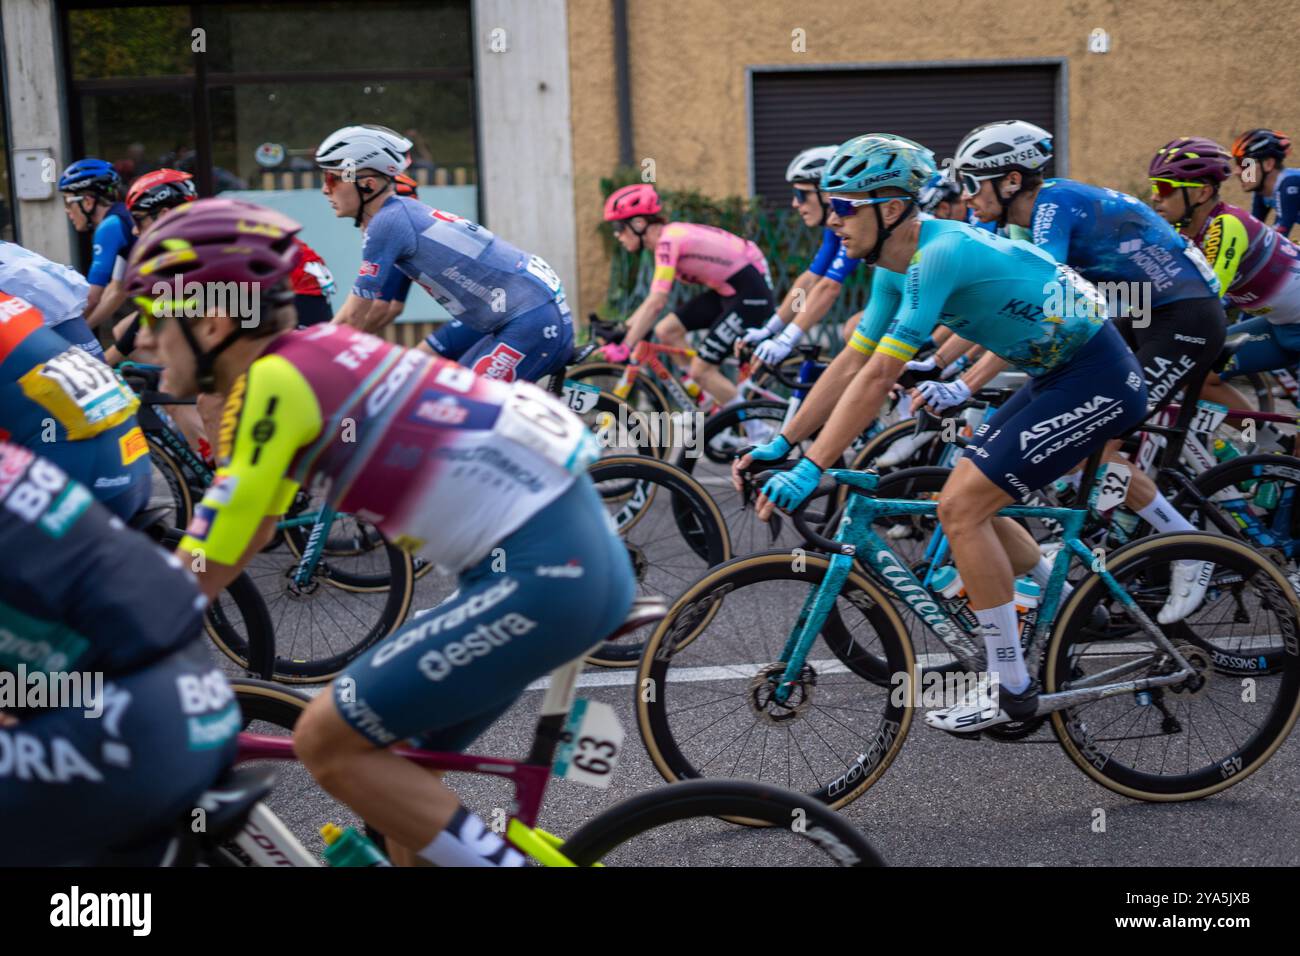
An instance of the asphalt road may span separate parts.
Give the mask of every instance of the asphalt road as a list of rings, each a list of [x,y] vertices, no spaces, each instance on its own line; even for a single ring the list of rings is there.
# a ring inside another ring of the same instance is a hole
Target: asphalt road
[[[1154,804],[1132,801],[1097,786],[1066,757],[1048,728],[1023,742],[963,741],[929,729],[916,720],[898,759],[876,784],[841,813],[867,834],[889,864],[923,866],[1039,865],[1202,866],[1227,865],[1295,865],[1300,862],[1300,749],[1292,738],[1254,775],[1219,795],[1194,803]],[[634,710],[633,672],[587,670],[580,681],[580,695],[613,706],[628,736],[611,787],[604,791],[553,778],[540,825],[557,834],[569,834],[615,802],[664,783],[640,742]],[[624,864],[757,866],[805,861],[790,855],[789,840],[711,820],[675,827],[627,847],[618,860]],[[300,767],[288,768],[271,806],[305,841],[319,849],[315,830],[327,820],[353,822],[349,814],[316,788]],[[542,693],[532,689],[473,746],[476,753],[520,758],[527,752]],[[348,595],[328,594],[319,598],[283,600],[276,605],[277,626],[292,634],[344,627]],[[638,545],[657,555],[655,589],[674,594],[704,566],[687,558],[672,562],[672,537],[652,514],[637,530]],[[491,820],[510,804],[509,786],[489,778],[454,775],[449,778],[467,806]],[[433,574],[417,583],[414,608],[430,607],[448,593],[449,581]],[[749,609],[755,619],[788,617],[793,599],[780,592]],[[708,485],[723,496],[720,476],[715,471]]]

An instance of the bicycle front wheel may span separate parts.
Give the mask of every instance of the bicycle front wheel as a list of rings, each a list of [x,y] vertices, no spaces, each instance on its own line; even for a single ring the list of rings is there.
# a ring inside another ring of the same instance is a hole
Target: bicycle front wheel
[[[830,562],[822,555],[772,551],[735,559],[714,569],[684,593],[653,633],[642,656],[635,687],[638,725],[649,755],[664,779],[672,781],[711,776],[757,780],[804,792],[836,809],[850,803],[880,778],[901,749],[911,723],[915,695],[906,692],[917,668],[906,628],[892,603],[875,583],[854,569],[837,595],[817,594]],[[789,638],[816,599],[826,618],[794,680],[784,683]]]
[[[619,803],[579,829],[560,848],[560,852],[579,866],[651,864],[874,867],[886,865],[863,833],[815,799],[769,785],[737,780],[704,780],[686,782],[645,792]],[[739,818],[762,830],[744,829],[721,822],[718,818]],[[673,859],[663,858],[664,848],[672,848]]]

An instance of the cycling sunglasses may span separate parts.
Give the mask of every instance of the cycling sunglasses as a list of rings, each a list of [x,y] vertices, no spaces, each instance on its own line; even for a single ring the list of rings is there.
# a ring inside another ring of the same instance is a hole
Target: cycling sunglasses
[[[833,197],[829,200],[832,210],[836,216],[842,219],[854,216],[858,207],[880,204],[894,200],[912,201],[912,197],[902,196],[891,196],[863,199],[845,199]]]
[[[157,330],[164,319],[176,315],[185,316],[187,307],[192,309],[197,308],[198,304],[197,300],[179,301],[161,297],[156,299],[147,295],[133,296],[133,302],[138,306],[141,325],[152,332]]]
[[[793,201],[797,204],[801,205],[812,200],[816,195],[816,190],[812,189],[803,189],[796,187],[793,190]]]
[[[621,220],[612,222],[611,225],[612,234],[616,237],[619,235],[630,226],[626,220]]]
[[[1199,188],[1208,184],[1177,181],[1163,178],[1152,178],[1150,181],[1152,185],[1152,195],[1161,198],[1167,198],[1174,193],[1176,189],[1185,188]]]
[[[997,173],[981,176],[968,173],[957,173],[957,181],[961,189],[961,199],[968,200],[973,198],[981,191],[983,181],[999,178],[1003,173]]]

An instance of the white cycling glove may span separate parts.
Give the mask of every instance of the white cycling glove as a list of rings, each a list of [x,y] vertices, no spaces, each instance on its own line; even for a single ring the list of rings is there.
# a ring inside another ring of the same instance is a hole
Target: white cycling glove
[[[763,341],[780,332],[787,324],[779,318],[779,314],[774,313],[767,323],[763,326],[746,330],[742,338],[743,343],[750,345]]]
[[[960,379],[954,382],[928,381],[918,384],[918,390],[925,403],[931,410],[939,412],[966,402],[971,396],[971,391],[964,381]]]
[[[775,338],[771,338],[764,341],[758,346],[755,355],[758,360],[770,366],[777,366],[789,355],[791,351],[803,339],[803,331],[793,321]]]

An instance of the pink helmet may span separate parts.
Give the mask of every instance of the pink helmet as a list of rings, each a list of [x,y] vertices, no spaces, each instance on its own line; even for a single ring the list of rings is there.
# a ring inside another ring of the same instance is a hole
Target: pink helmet
[[[633,184],[616,190],[605,201],[603,216],[605,221],[611,222],[629,219],[636,216],[651,216],[661,212],[662,208],[658,194],[651,184]]]
[[[1210,184],[1217,184],[1226,181],[1231,174],[1231,157],[1225,148],[1213,140],[1202,137],[1179,137],[1157,150],[1149,166],[1149,177]]]
[[[269,290],[292,273],[298,253],[293,237],[302,228],[299,223],[271,209],[239,200],[208,198],[186,203],[154,223],[135,243],[129,259],[125,283],[129,296],[146,296],[156,283],[180,274],[187,282],[254,282]]]

